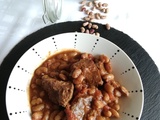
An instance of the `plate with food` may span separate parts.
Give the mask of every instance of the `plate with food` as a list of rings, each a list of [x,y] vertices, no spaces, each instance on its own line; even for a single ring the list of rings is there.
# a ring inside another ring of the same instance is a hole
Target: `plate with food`
[[[9,118],[12,120],[22,119],[27,120],[130,120],[132,119],[139,120],[142,113],[144,101],[144,93],[142,81],[136,66],[125,52],[115,44],[104,38],[89,34],[74,32],[69,33],[65,33],[52,36],[45,39],[37,43],[28,49],[20,58],[15,65],[10,75],[7,86],[6,93],[6,105]]]

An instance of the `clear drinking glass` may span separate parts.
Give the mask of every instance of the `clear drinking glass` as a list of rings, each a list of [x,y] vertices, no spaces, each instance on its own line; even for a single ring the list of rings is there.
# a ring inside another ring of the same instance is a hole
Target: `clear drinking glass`
[[[64,0],[43,0],[43,7],[44,13],[42,17],[44,22],[45,23],[49,22],[54,23],[59,19],[60,19],[62,12],[62,1]]]

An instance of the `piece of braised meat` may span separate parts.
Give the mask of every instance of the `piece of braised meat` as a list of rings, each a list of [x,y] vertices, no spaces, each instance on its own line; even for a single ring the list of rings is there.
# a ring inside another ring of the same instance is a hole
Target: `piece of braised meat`
[[[68,104],[72,97],[73,96],[74,86],[71,82],[66,82],[62,81],[52,78],[47,75],[46,75],[42,77],[42,83],[41,85],[44,90],[48,93],[49,98],[53,103],[58,104],[61,106],[66,107],[67,103]]]
[[[86,96],[82,97],[78,98],[80,99],[76,99],[78,100],[73,102],[71,106],[67,107],[66,108],[65,113],[66,111],[67,120],[83,120],[83,117],[84,119],[86,113],[91,109],[91,102],[93,98],[93,96]]]
[[[71,71],[73,72],[78,69],[81,69],[82,73],[81,71],[81,75],[83,75],[83,81],[82,83],[92,86],[96,86],[104,84],[103,83],[100,73],[96,65],[93,60],[87,59],[81,59],[81,60],[75,63],[71,66]]]

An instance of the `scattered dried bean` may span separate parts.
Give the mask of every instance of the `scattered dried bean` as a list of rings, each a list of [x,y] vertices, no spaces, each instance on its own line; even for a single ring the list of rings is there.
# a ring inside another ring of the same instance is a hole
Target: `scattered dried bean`
[[[92,26],[93,29],[98,29],[98,25],[94,24]]]
[[[92,26],[92,23],[89,23],[88,26],[89,30]]]
[[[88,17],[84,17],[85,22],[86,21],[90,21],[90,18]]]
[[[88,2],[88,6],[91,7],[92,6],[92,2]]]
[[[96,31],[94,29],[90,29],[90,32],[88,33],[92,34]]]
[[[86,9],[83,5],[80,10],[81,11],[86,11]]]
[[[105,29],[110,30],[110,26],[107,22],[106,27],[107,28]]]
[[[103,3],[102,5],[103,7],[107,7],[109,5],[107,3]]]
[[[81,27],[81,32],[84,33],[85,32],[85,28],[83,27]]]
[[[84,5],[86,4],[86,1],[81,1],[81,4]]]
[[[90,23],[88,22],[84,22],[83,25],[84,27],[88,25]]]
[[[102,19],[106,19],[106,16],[105,15],[101,15],[100,18]]]
[[[89,30],[87,28],[85,32],[86,33],[90,34],[89,33]]]
[[[95,35],[99,37],[100,35],[100,33],[96,32]]]

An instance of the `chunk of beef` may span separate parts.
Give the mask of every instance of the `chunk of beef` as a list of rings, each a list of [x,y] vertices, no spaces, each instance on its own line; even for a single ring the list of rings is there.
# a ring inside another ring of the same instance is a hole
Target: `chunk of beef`
[[[82,71],[82,73],[80,73],[84,76],[84,80],[85,84],[93,86],[102,85],[103,83],[100,73],[96,65],[93,60],[87,59],[81,59],[81,60],[75,63],[71,66],[71,71],[73,71],[77,69],[81,69]]]
[[[73,96],[74,86],[71,82],[67,82],[56,80],[58,79],[51,78],[48,76],[46,75],[42,77],[42,83],[41,85],[44,90],[48,93],[49,99],[51,99],[52,102],[56,104],[58,104],[64,107],[68,104],[72,97]]]

